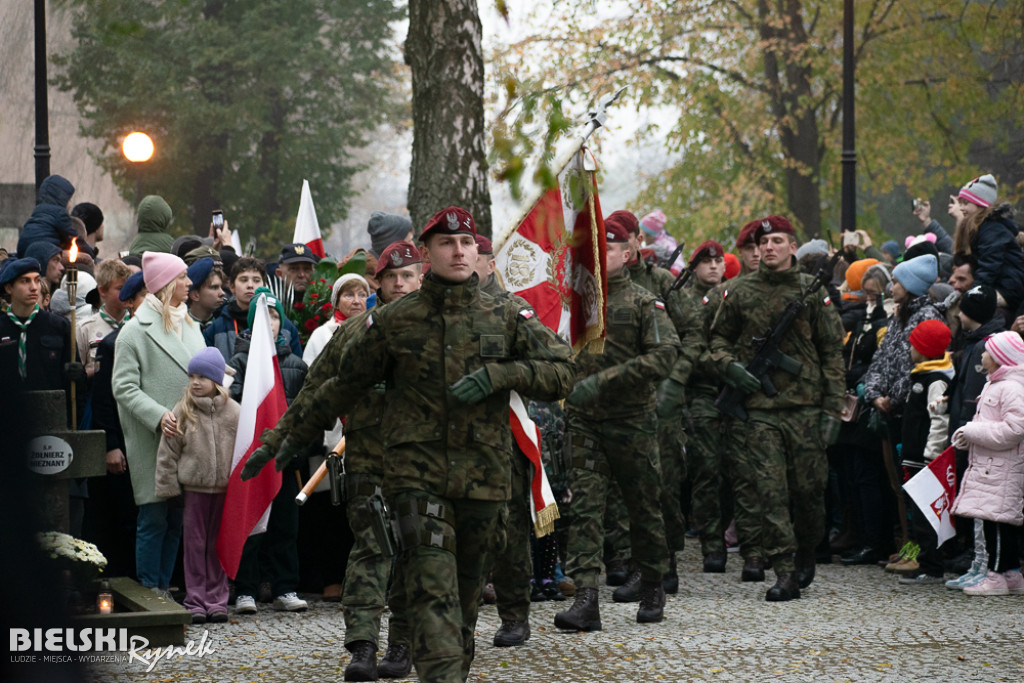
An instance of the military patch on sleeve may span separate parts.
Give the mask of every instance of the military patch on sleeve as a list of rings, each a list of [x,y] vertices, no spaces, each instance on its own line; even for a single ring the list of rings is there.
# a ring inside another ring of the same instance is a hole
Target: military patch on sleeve
[[[725,299],[729,294],[728,290],[727,289],[722,291],[722,298]]]
[[[662,301],[658,300],[655,300],[655,307],[661,310],[665,310],[665,305]]]
[[[519,315],[525,319],[530,319],[534,317],[536,313],[532,309],[526,308],[519,311]]]
[[[706,296],[705,295],[702,299],[702,304],[705,305],[709,303],[709,298]]]
[[[831,300],[829,296],[826,295],[823,300],[823,304],[827,306],[831,304]]]
[[[366,321],[366,328],[369,329],[373,324],[373,315],[368,315]]]
[[[481,335],[480,340],[480,355],[484,358],[504,358],[508,356],[505,336],[499,335]]]

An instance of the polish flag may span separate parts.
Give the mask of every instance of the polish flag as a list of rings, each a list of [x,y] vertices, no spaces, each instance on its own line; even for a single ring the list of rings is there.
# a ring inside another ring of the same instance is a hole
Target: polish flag
[[[300,204],[293,236],[293,243],[299,243],[304,244],[321,259],[325,256],[321,232],[314,207],[308,180],[304,180],[301,193]]]
[[[956,489],[956,469],[954,448],[950,446],[918,473],[903,485],[904,489],[923,513],[937,534],[938,546],[956,535],[954,523],[951,511]]]
[[[541,437],[539,429],[529,416],[527,409],[520,395],[515,391],[510,391],[510,425],[518,447],[533,466],[534,470],[531,485],[531,515],[534,525],[536,536],[540,538],[554,531],[554,523],[560,516],[555,498],[545,471],[541,458]]]
[[[255,315],[231,470],[217,542],[218,558],[226,574],[234,580],[238,570],[245,542],[250,534],[265,531],[271,503],[281,487],[282,475],[272,466],[264,467],[258,476],[248,481],[241,481],[240,474],[251,453],[262,444],[260,437],[265,429],[273,428],[287,409],[282,379],[272,336],[266,296],[261,294],[258,300],[252,304],[257,306]]]

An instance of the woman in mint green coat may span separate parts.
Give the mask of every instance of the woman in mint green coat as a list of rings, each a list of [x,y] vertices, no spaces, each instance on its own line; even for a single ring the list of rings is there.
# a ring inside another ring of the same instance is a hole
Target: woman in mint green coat
[[[166,596],[182,533],[182,507],[155,496],[155,471],[157,450],[162,435],[175,436],[179,432],[172,409],[183,394],[188,382],[187,367],[191,357],[205,346],[199,327],[188,315],[185,302],[190,283],[185,262],[175,255],[148,251],[143,257],[143,279],[149,292],[133,318],[121,330],[115,346],[112,387],[125,437],[126,451],[135,501],[139,508],[136,539],[136,563],[139,582]]]

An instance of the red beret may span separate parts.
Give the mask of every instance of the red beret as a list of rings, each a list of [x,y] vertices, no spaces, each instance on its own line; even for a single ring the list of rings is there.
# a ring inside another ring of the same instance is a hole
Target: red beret
[[[725,261],[725,266],[724,279],[728,280],[731,279],[740,273],[741,269],[741,265],[738,257],[732,253],[726,253],[724,257]]]
[[[780,233],[795,235],[795,231],[790,221],[784,217],[776,215],[769,215],[758,223],[753,232],[753,239],[755,244],[759,244],[762,237],[767,234]]]
[[[639,222],[635,215],[628,211],[624,210],[617,210],[608,215],[604,220],[606,229],[612,224],[620,226],[625,230],[627,234],[638,234],[639,230]]]
[[[424,244],[431,234],[438,232],[446,234],[470,234],[475,236],[477,232],[474,219],[468,211],[459,207],[451,206],[436,213],[426,224],[419,238]]]
[[[909,341],[912,347],[929,359],[943,358],[951,340],[951,331],[945,323],[939,320],[926,320],[915,326],[909,337]]]
[[[485,236],[480,234],[476,234],[475,237],[478,249],[478,254],[493,255],[493,248],[491,240]]]
[[[707,240],[698,246],[693,252],[690,259],[691,262],[696,263],[705,258],[715,258],[724,256],[724,250],[722,246],[719,242],[712,240]]]
[[[747,244],[757,244],[753,238],[754,230],[760,225],[761,221],[759,219],[746,223],[738,235],[736,244],[737,248],[744,246]]]
[[[390,268],[400,268],[422,262],[418,249],[411,242],[401,241],[390,244],[382,253],[375,268],[374,275],[375,278],[379,278],[384,271]]]
[[[619,220],[608,221],[606,218],[605,229],[606,242],[617,243],[623,243],[628,242],[630,233],[623,221]]]

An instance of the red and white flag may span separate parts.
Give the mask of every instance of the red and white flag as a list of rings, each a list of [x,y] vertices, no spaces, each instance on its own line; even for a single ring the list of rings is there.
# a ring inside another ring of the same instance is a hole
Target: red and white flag
[[[956,535],[951,509],[955,497],[956,481],[956,469],[954,449],[950,446],[918,473],[903,485],[904,489],[919,508],[936,532],[939,546]]]
[[[541,538],[554,530],[555,521],[560,517],[556,501],[541,459],[541,437],[539,429],[529,416],[527,409],[520,395],[515,391],[510,391],[510,423],[513,434],[520,449],[533,466],[534,472],[531,484],[531,514],[537,538]]]
[[[312,198],[308,180],[303,180],[299,210],[297,215],[293,238],[293,243],[300,243],[304,244],[319,257],[323,258],[325,254],[321,233]]]
[[[265,530],[271,503],[281,487],[282,476],[274,466],[265,466],[256,478],[242,482],[240,474],[251,453],[262,444],[260,437],[264,430],[275,426],[287,408],[282,379],[272,336],[266,296],[261,294],[258,300],[250,304],[257,306],[252,331],[252,336],[241,402],[241,407],[230,477],[227,488],[222,520],[217,540],[217,552],[221,565],[228,576],[234,580],[238,570],[245,542],[249,535]]]
[[[605,306],[607,287],[604,273],[605,233],[594,171],[584,168],[584,156],[589,151],[581,150],[558,176],[559,186],[546,192],[496,254],[496,267],[507,289],[528,301],[534,308],[541,321],[569,342],[577,352],[590,342],[603,339]]]

